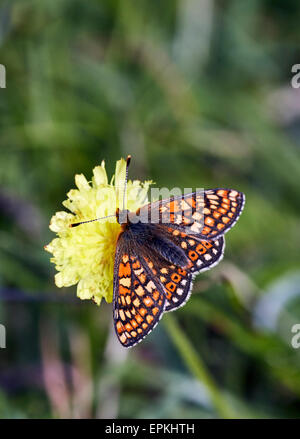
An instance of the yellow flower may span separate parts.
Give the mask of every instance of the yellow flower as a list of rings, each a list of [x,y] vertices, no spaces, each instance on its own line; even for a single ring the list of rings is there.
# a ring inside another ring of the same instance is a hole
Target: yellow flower
[[[67,195],[68,199],[63,202],[64,206],[73,213],[62,211],[58,212],[52,217],[49,228],[59,236],[44,248],[54,255],[51,260],[56,266],[58,272],[55,276],[55,282],[58,287],[65,287],[77,284],[77,296],[83,299],[92,299],[99,305],[103,296],[107,302],[111,302],[113,297],[113,276],[114,258],[117,239],[121,228],[114,217],[82,225],[75,228],[70,228],[70,224],[78,222],[111,215],[115,215],[117,207],[122,208],[124,186],[126,170],[126,162],[123,158],[116,163],[115,173],[109,184],[104,161],[98,166],[94,168],[92,182],[88,182],[83,174],[75,175],[75,183],[78,189],[71,189]],[[147,202],[147,195],[151,181],[141,182],[137,180],[128,182],[126,192],[126,208],[131,211],[135,211]]]

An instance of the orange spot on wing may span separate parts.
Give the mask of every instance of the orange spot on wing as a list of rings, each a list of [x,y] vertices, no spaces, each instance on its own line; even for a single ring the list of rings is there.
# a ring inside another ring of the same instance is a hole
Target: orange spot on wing
[[[143,319],[139,314],[136,316],[136,320],[139,324],[142,323]]]
[[[127,288],[121,285],[119,287],[119,292],[121,295],[125,295],[130,294],[130,290]]]
[[[169,208],[170,212],[174,212],[176,208],[176,203],[175,201],[171,201],[169,204]]]
[[[209,216],[205,218],[205,224],[209,226],[214,226],[214,219]]]
[[[218,189],[217,194],[222,197],[226,197],[228,193],[228,191],[224,190],[219,190]]]
[[[146,319],[149,324],[151,324],[153,322],[154,318],[153,316],[149,315],[147,315]]]
[[[140,315],[143,317],[147,314],[147,312],[145,308],[141,307],[139,310]]]
[[[184,276],[188,273],[186,271],[181,268],[178,268],[178,273],[182,275],[183,276]]]
[[[141,283],[145,283],[146,279],[146,278],[145,274],[142,274],[139,276],[138,277]]]
[[[221,206],[227,210],[229,209],[229,205],[225,204],[227,203],[222,203]]]
[[[174,272],[171,276],[171,278],[174,282],[178,283],[180,281],[181,277],[179,274],[175,273]]]
[[[204,254],[206,251],[203,245],[204,244],[199,243],[197,247],[196,248],[197,253],[202,254]]]
[[[138,325],[135,319],[132,319],[130,322],[132,326],[132,327],[137,328]]]
[[[158,290],[154,291],[153,295],[152,295],[154,300],[157,301],[160,295],[158,291],[156,291]]]
[[[116,324],[116,328],[118,333],[122,333],[124,330],[124,328],[121,322],[119,320]]]
[[[189,251],[189,255],[188,253],[190,259],[193,261],[197,260],[198,258],[198,256],[196,252],[194,251]]]
[[[137,259],[132,265],[133,269],[137,269],[141,267],[140,263]]]
[[[125,277],[130,276],[131,271],[129,262],[125,263],[127,264],[123,264],[121,263],[119,267],[119,277]]]
[[[146,306],[149,307],[153,305],[154,303],[152,299],[148,296],[146,297],[145,297],[143,301]]]
[[[169,291],[174,292],[176,288],[176,284],[172,282],[168,282],[170,283],[166,284],[166,287]]]

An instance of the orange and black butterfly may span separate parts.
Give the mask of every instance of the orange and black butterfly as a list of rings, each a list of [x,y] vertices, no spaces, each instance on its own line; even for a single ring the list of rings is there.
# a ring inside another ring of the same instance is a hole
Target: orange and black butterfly
[[[132,347],[138,343],[153,330],[165,312],[172,311],[184,305],[190,296],[195,275],[213,267],[222,259],[225,245],[224,234],[235,224],[241,213],[245,202],[245,195],[237,190],[227,189],[213,189],[200,191],[147,204],[136,212],[125,210],[117,210],[116,215],[121,228],[116,247],[114,267],[113,296],[113,316],[116,333],[119,340],[124,347]],[[130,155],[127,160],[125,189],[130,159]]]

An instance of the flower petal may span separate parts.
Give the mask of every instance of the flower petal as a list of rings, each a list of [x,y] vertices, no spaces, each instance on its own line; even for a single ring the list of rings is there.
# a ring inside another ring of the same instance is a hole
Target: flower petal
[[[122,205],[123,201],[123,197],[124,189],[126,174],[126,160],[122,159],[118,160],[116,164],[115,175],[115,186],[117,202],[117,206],[121,209],[124,207]]]
[[[100,166],[95,167],[93,171],[94,177],[93,176],[93,181],[94,187],[98,187],[104,185],[104,186],[108,184],[107,176],[105,168],[105,164],[104,161],[103,161]]]
[[[59,233],[66,231],[69,228],[69,224],[74,220],[74,216],[71,214],[64,211],[60,211],[55,214],[51,219],[49,228],[54,232]]]
[[[91,189],[91,188],[88,182],[83,174],[76,174],[75,177],[75,183],[79,190],[87,190]]]

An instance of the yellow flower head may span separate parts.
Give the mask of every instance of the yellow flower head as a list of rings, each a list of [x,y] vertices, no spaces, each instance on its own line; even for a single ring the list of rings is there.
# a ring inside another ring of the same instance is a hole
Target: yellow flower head
[[[83,221],[115,214],[118,207],[122,209],[124,185],[126,170],[126,162],[123,158],[116,163],[115,173],[109,184],[103,160],[101,166],[94,167],[92,182],[88,182],[83,174],[75,175],[75,183],[78,189],[71,189],[67,195],[68,199],[63,202],[64,206],[72,212],[59,211],[52,217],[49,228],[59,236],[44,248],[52,254],[51,262],[55,263],[58,272],[55,276],[55,282],[58,287],[65,287],[77,284],[77,296],[83,299],[92,299],[99,305],[103,296],[107,302],[112,302],[113,292],[113,272],[116,243],[121,227],[117,222],[115,217],[105,219],[81,225],[75,228],[70,228],[70,224]],[[151,181],[140,182],[136,180],[128,182],[126,190],[126,207],[131,211],[135,211],[147,202],[147,195]]]

